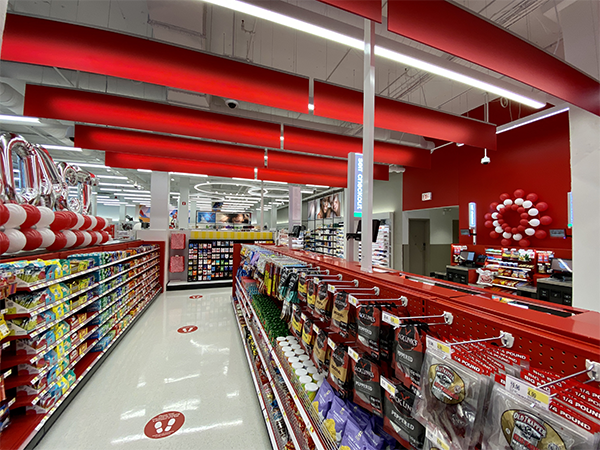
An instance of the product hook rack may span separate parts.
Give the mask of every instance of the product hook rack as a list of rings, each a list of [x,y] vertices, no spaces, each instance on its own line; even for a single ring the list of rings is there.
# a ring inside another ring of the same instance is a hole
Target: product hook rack
[[[514,344],[514,338],[512,334],[508,332],[500,331],[500,336],[495,337],[478,339],[458,342],[447,342],[444,344],[450,347],[460,345],[471,344],[484,342],[496,340],[500,340],[505,348],[511,348]]]
[[[419,316],[415,316],[399,317],[394,315],[387,312],[382,312],[382,320],[387,323],[394,326],[395,328],[399,328],[411,326],[423,326],[446,325],[450,325],[454,322],[454,317],[452,313],[445,311],[442,315]],[[416,320],[439,319],[444,318],[444,322],[427,323],[417,324],[405,324],[401,322],[409,320]]]
[[[600,382],[600,363],[588,360],[586,360],[586,369],[550,382],[544,384],[536,387],[539,389],[545,389],[551,386],[576,377],[584,374],[588,374],[589,379],[582,383],[586,384],[592,382]],[[556,393],[550,396],[552,398],[558,394]]]

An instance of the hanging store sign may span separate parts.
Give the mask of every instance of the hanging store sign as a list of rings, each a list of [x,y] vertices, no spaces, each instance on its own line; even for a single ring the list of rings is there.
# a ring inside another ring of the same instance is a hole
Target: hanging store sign
[[[363,157],[361,153],[361,155],[357,154],[355,158],[355,180],[354,203],[354,217],[362,217],[363,203]]]

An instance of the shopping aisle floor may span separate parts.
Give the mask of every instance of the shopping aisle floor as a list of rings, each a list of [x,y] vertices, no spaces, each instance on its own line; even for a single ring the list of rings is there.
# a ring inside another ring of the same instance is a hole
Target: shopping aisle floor
[[[35,450],[178,449],[220,450],[225,449],[268,449],[270,444],[245,356],[230,299],[231,288],[190,291],[169,291],[158,298],[131,329],[71,403],[38,445]],[[149,420],[162,412],[177,411],[185,415],[185,424],[175,433],[162,439],[148,439],[143,430]],[[188,334],[180,334],[176,330],[187,325],[195,325],[199,329]],[[191,299],[196,294],[202,298]]]

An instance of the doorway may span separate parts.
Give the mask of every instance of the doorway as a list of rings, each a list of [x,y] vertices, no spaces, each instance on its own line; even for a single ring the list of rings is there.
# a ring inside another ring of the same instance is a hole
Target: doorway
[[[421,275],[428,275],[427,269],[428,261],[430,226],[430,219],[409,219],[409,263],[408,272]]]
[[[454,244],[458,244],[459,242],[459,220],[453,220],[452,223],[452,243]]]

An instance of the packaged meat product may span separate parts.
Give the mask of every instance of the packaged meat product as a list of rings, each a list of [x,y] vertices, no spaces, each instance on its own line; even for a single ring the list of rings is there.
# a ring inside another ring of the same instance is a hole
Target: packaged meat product
[[[352,359],[353,381],[353,398],[354,402],[368,411],[379,416],[383,416],[382,401],[382,395],[380,383],[380,369],[378,365],[363,354],[358,354],[349,347],[349,352]]]
[[[416,419],[412,417],[412,410],[415,399],[415,394],[404,387],[402,383],[391,380],[384,380],[383,384],[392,387],[384,390],[385,395],[383,400],[384,408],[384,430],[401,442],[412,445],[416,449],[422,449],[425,436],[425,428]]]
[[[355,307],[348,302],[349,297],[348,293],[343,291],[337,290],[334,296],[333,306],[331,320],[331,327],[333,331],[338,333],[344,337],[348,337],[350,329],[350,321],[354,322],[355,315],[350,313],[350,309]]]

